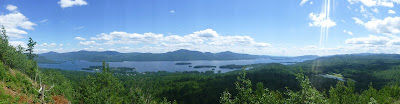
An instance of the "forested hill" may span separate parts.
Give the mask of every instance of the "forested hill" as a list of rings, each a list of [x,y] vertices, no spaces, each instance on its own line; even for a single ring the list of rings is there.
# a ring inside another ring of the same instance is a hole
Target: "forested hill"
[[[38,61],[39,63],[43,63],[50,62],[49,60],[59,61],[78,60],[83,60],[99,62],[102,61],[109,61],[107,62],[116,61],[176,61],[199,60],[238,60],[245,59],[268,58],[289,58],[287,57],[278,57],[258,55],[254,55],[235,53],[229,51],[217,53],[203,52],[182,49],[176,51],[164,53],[121,53],[113,51],[96,52],[94,51],[83,51],[64,53],[49,52],[47,53],[39,54]],[[316,58],[317,56],[304,56],[309,58],[312,57]]]

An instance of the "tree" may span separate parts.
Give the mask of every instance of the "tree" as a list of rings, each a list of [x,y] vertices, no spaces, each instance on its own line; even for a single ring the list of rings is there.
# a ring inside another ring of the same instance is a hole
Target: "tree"
[[[40,88],[38,89],[34,89],[39,93],[39,97],[42,102],[44,102],[44,100],[45,94],[44,96],[45,92],[51,91],[50,90],[54,87],[54,83],[47,91],[46,89],[46,85],[42,83],[41,77],[39,75],[39,80],[40,78],[39,83]]]
[[[8,36],[6,35],[6,31],[4,27],[5,26],[2,26],[0,35],[0,39],[2,43],[4,43],[8,44]]]
[[[243,68],[241,73],[240,74],[237,78],[238,81],[235,84],[238,91],[237,95],[233,98],[235,99],[231,99],[232,95],[227,91],[225,91],[223,92],[221,97],[220,98],[220,103],[225,104],[283,104],[285,103],[281,93],[273,91],[271,91],[267,88],[264,89],[262,82],[257,84],[257,89],[255,92],[253,91],[251,85],[252,87],[251,81],[248,79],[246,79],[246,72],[245,68]]]
[[[294,92],[290,90],[288,90],[287,95],[289,97],[287,100],[288,102],[286,103],[301,104],[325,104],[326,102],[326,100],[324,96],[317,90],[312,86],[310,81],[308,77],[304,75],[301,69],[300,68],[300,73],[297,73],[296,76],[297,76],[296,79],[300,82],[301,90],[297,92]]]
[[[33,60],[37,55],[33,53],[34,46],[36,45],[36,42],[32,40],[31,36],[29,39],[29,43],[26,45],[28,45],[28,49],[25,51],[29,52],[27,54],[29,60]]]
[[[83,79],[78,90],[78,92],[82,94],[79,99],[80,100],[84,103],[99,103],[103,104],[116,103],[122,103],[123,101],[123,97],[121,97],[122,92],[125,90],[121,82],[115,77],[110,73],[108,72],[109,68],[109,66],[107,63],[103,62],[103,68],[101,73],[96,73],[96,75],[94,76],[88,76],[87,78]]]

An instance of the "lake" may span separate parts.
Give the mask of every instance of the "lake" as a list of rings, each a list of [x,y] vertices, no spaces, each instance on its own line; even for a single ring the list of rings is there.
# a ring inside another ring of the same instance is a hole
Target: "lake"
[[[110,67],[133,67],[137,69],[135,70],[139,72],[160,71],[177,72],[190,71],[198,71],[202,72],[214,69],[215,72],[221,71],[222,73],[226,72],[234,70],[235,69],[227,69],[219,68],[219,66],[227,65],[232,64],[241,65],[245,65],[263,63],[279,63],[287,65],[288,64],[294,64],[294,62],[302,62],[306,60],[311,60],[311,58],[293,58],[277,59],[263,58],[259,58],[261,59],[243,60],[204,60],[182,61],[134,61],[112,62],[108,62]],[[87,68],[90,66],[101,66],[103,62],[91,62],[83,60],[78,60],[80,61],[67,61],[63,63],[59,64],[49,64],[39,63],[39,67],[44,68],[49,68],[67,70],[72,70],[81,71],[82,68]],[[193,68],[194,66],[198,66],[199,65],[203,65],[218,66],[215,68]],[[190,65],[174,65],[177,63],[193,63]]]

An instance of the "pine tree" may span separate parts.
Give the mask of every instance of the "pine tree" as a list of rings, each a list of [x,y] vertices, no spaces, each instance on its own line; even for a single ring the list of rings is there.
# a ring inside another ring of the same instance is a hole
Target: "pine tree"
[[[33,60],[37,55],[33,53],[34,46],[36,45],[36,42],[32,40],[31,36],[29,39],[29,43],[26,45],[28,45],[28,49],[25,51],[29,52],[27,54],[29,60]]]

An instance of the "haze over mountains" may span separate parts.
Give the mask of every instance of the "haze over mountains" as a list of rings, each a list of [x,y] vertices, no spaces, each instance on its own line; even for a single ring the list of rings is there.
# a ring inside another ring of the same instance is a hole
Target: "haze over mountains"
[[[38,61],[40,63],[52,63],[56,61],[65,61],[80,60],[84,60],[96,62],[103,61],[113,62],[124,61],[177,61],[200,60],[244,60],[248,59],[267,58],[279,59],[286,58],[316,58],[319,56],[311,55],[295,57],[270,56],[264,55],[254,55],[235,53],[228,51],[217,53],[204,52],[194,51],[183,49],[181,49],[176,51],[164,53],[121,53],[114,51],[106,51],[102,52],[90,51],[81,51],[65,53],[48,52],[48,53],[39,54]]]

